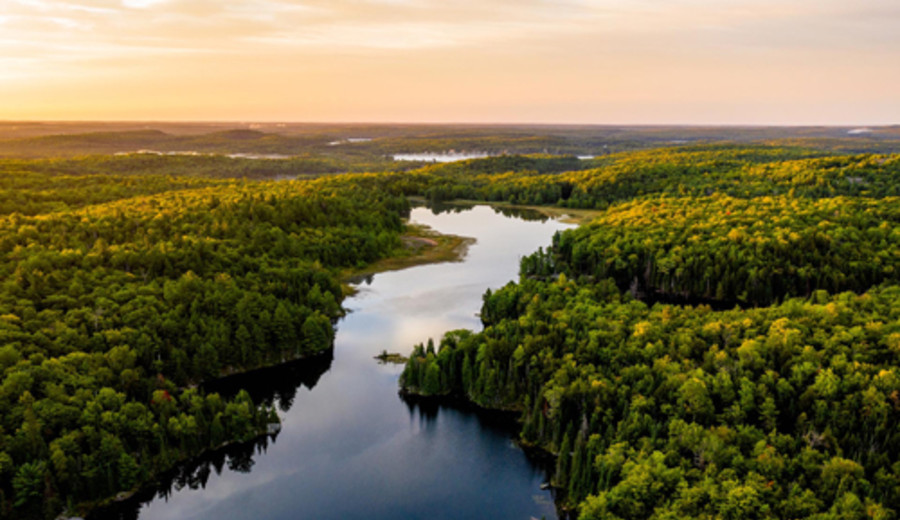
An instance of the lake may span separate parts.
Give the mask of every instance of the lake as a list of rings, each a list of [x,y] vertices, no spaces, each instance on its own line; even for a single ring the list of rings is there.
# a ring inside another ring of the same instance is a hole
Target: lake
[[[391,155],[394,161],[414,161],[437,162],[449,162],[490,157],[491,154],[484,152],[425,152],[421,153],[400,153]]]
[[[495,520],[557,517],[551,492],[540,487],[550,478],[540,462],[528,456],[514,443],[515,425],[504,415],[445,406],[419,405],[404,401],[398,394],[398,378],[403,366],[380,364],[372,357],[384,351],[408,354],[415,344],[457,328],[481,329],[478,313],[483,292],[517,278],[519,258],[549,244],[553,233],[572,226],[535,215],[504,215],[486,206],[440,212],[415,207],[410,220],[444,233],[476,238],[463,261],[421,266],[374,275],[359,285],[359,292],[343,302],[349,313],[339,322],[333,354],[220,381],[215,389],[227,393],[242,385],[257,399],[276,405],[284,427],[274,440],[231,447],[180,468],[166,483],[118,506],[95,514],[95,518],[188,519],[431,519],[490,518]]]

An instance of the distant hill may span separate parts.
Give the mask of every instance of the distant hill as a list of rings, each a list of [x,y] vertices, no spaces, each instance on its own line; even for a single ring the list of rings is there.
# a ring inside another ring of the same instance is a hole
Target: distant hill
[[[239,123],[70,123],[0,122],[0,157],[69,157],[77,155],[127,153],[140,151],[293,155],[308,154],[370,162],[401,153],[481,152],[493,155],[512,154],[541,154],[595,156],[640,149],[726,142],[786,145],[842,152],[861,153],[865,152],[892,153],[900,151],[900,126],[867,127],[831,126],[788,127],[732,126],[490,125],[430,125]]]

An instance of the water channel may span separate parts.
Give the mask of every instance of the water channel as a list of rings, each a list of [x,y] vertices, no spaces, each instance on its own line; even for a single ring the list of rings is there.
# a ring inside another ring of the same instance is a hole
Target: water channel
[[[548,477],[541,464],[512,442],[516,431],[508,419],[490,413],[445,406],[426,406],[405,402],[397,393],[401,365],[379,364],[373,357],[384,350],[407,354],[413,345],[457,328],[481,329],[477,315],[485,289],[499,287],[516,278],[520,257],[548,244],[554,232],[570,226],[551,219],[505,215],[485,205],[439,213],[422,207],[413,209],[410,221],[430,226],[439,232],[476,238],[462,262],[426,265],[375,275],[359,285],[359,293],[343,302],[349,313],[339,323],[333,354],[223,381],[224,387],[247,387],[255,399],[271,402],[278,410],[284,427],[274,440],[229,448],[179,469],[169,481],[99,515],[103,518],[206,520],[233,519],[453,519],[478,518],[504,519],[557,518],[551,493],[540,486]]]

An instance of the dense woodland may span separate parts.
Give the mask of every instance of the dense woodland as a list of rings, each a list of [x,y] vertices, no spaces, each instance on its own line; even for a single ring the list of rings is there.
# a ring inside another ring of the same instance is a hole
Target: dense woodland
[[[842,196],[817,199],[787,196],[743,198],[715,195],[708,197],[658,197],[615,205],[589,224],[565,234],[557,235],[551,247],[522,260],[522,275],[530,277],[547,277],[563,272],[570,277],[587,277],[594,280],[613,279],[621,290],[631,290],[634,295],[671,295],[759,305],[771,304],[788,296],[806,296],[821,288],[833,293],[848,290],[860,291],[884,281],[897,283],[900,279],[900,197],[874,199]]]
[[[521,440],[558,455],[554,481],[563,503],[585,519],[757,518],[894,519],[900,509],[900,298],[900,266],[900,165],[896,156],[820,156],[799,149],[714,147],[703,149],[659,150],[612,157],[594,169],[556,174],[514,173],[496,176],[496,182],[445,185],[465,190],[468,198],[596,208],[596,218],[581,227],[558,234],[549,247],[521,260],[520,281],[484,295],[482,332],[451,331],[437,344],[417,345],[400,379],[405,391],[422,395],[463,397],[485,407],[520,411],[522,420]]]
[[[149,176],[49,177],[6,175],[3,198],[26,197],[34,215],[12,212],[0,218],[1,279],[0,292],[0,411],[0,512],[16,518],[55,516],[60,510],[127,491],[184,458],[231,441],[255,438],[277,419],[272,410],[255,405],[245,392],[229,400],[193,388],[197,383],[230,373],[328,351],[332,345],[333,323],[342,313],[338,269],[360,266],[393,253],[400,246],[401,217],[408,207],[405,199],[359,189],[331,187],[311,182],[230,182]]]
[[[485,295],[482,333],[454,331],[435,346],[419,346],[401,378],[406,390],[432,396],[454,394],[488,407],[521,411],[523,440],[559,455],[555,480],[565,503],[586,518],[741,517],[891,518],[900,508],[900,442],[896,426],[900,412],[900,311],[898,297],[900,156],[849,154],[821,147],[770,145],[708,145],[615,153],[584,161],[570,155],[508,155],[448,164],[384,164],[389,143],[358,143],[359,154],[297,156],[287,159],[230,158],[220,155],[87,155],[171,137],[140,132],[6,142],[11,150],[71,150],[70,158],[0,159],[0,496],[0,517],[50,518],[132,489],[190,457],[230,442],[257,438],[277,416],[265,400],[256,403],[246,391],[227,398],[205,390],[217,377],[325,352],[331,348],[335,320],[342,315],[340,273],[399,253],[409,195],[439,201],[462,199],[592,210],[595,219],[521,261],[521,281]],[[170,139],[173,147],[190,143],[215,154],[241,141],[241,152],[275,153],[301,142],[329,145],[332,134],[281,139],[244,131]],[[444,141],[426,133],[384,137],[448,147],[482,135],[461,130]],[[667,298],[714,303],[712,307],[644,303]],[[531,138],[514,129],[491,145],[523,143]]]

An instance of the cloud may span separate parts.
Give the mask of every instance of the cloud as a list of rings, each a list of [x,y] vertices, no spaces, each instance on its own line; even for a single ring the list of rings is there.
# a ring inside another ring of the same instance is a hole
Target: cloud
[[[126,7],[140,9],[144,9],[153,7],[167,2],[167,0],[122,0],[122,4]]]
[[[851,98],[896,101],[898,94],[884,94],[882,85],[898,78],[893,62],[900,53],[900,2],[893,0],[448,0],[3,0],[4,8],[0,21],[0,94],[33,100],[40,95],[65,99],[77,90],[85,96],[108,87],[122,93],[143,81],[167,92],[166,103],[263,103],[252,96],[253,89],[300,84],[311,100],[303,108],[344,104],[362,113],[383,114],[386,106],[401,108],[414,100],[418,111],[426,111],[446,88],[444,98],[459,97],[472,112],[509,103],[502,115],[562,111],[576,114],[588,105],[607,111],[619,100],[638,112],[699,99],[752,103],[753,96],[823,99]],[[843,77],[862,77],[876,70],[881,81],[835,87]],[[373,82],[392,86],[370,96]],[[269,93],[274,103],[288,92]]]
[[[92,35],[74,34],[113,47],[121,45],[166,48],[170,47],[246,51],[249,44],[262,46],[260,50],[280,46],[330,50],[375,50],[475,46],[507,42],[542,42],[548,38],[583,39],[587,43],[614,39],[626,46],[644,38],[651,44],[679,45],[698,41],[725,46],[865,45],[868,41],[897,43],[896,22],[900,8],[886,1],[869,0],[852,4],[832,0],[781,2],[766,0],[722,0],[715,2],[695,0],[577,0],[463,1],[423,0],[243,0],[224,2],[209,0],[15,0],[10,14],[19,20],[10,37],[20,41],[34,40],[65,41],[59,31],[91,29]]]

